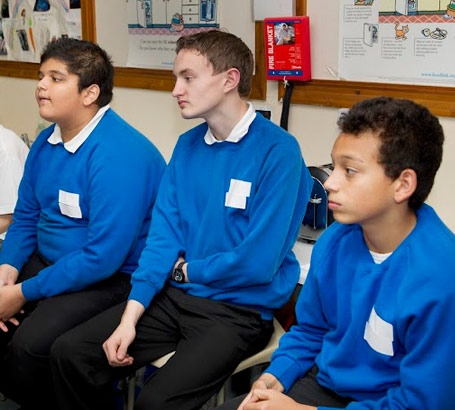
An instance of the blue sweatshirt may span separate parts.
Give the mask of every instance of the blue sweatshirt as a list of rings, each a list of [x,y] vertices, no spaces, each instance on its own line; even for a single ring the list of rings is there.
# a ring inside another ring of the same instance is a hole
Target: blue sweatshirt
[[[52,265],[44,269],[35,277],[22,283],[22,292],[27,300],[33,300],[82,289],[119,271],[130,274],[136,269],[139,257],[144,246],[150,224],[151,211],[165,166],[165,160],[151,142],[109,109],[83,144],[73,153],[66,150],[62,143],[53,146],[47,140],[53,131],[54,125],[42,132],[32,146],[25,167],[24,176],[19,189],[19,197],[14,214],[14,222],[10,227],[0,255],[0,263],[7,263],[20,270],[36,248]]]
[[[316,363],[319,369],[317,379],[320,384],[342,395],[358,400],[348,405],[346,409],[393,410],[447,410],[455,408],[455,237],[439,218],[431,207],[424,205],[417,211],[417,225],[408,236],[382,264],[375,264],[364,241],[361,226],[333,224],[320,238],[314,248],[309,275],[304,285],[296,307],[298,324],[282,337],[279,347],[273,355],[271,366],[265,371],[276,376],[287,390]]]
[[[264,318],[271,319],[273,309],[280,307],[288,300],[299,278],[300,267],[292,251],[311,191],[313,182],[302,158],[298,143],[292,136],[259,114],[251,124],[247,135],[237,143],[225,142],[208,145],[204,140],[207,124],[201,124],[180,137],[162,182],[153,214],[152,227],[137,271],[133,273],[130,298],[138,301],[146,307],[168,278],[179,255],[184,255],[188,265],[188,276],[190,283],[180,284],[171,283],[191,295],[218,300],[258,309]]]

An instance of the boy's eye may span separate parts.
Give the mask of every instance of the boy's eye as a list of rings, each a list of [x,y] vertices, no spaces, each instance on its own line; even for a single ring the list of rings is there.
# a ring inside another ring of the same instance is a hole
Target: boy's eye
[[[357,173],[358,172],[354,169],[350,168],[346,168],[346,173],[349,175],[353,175]]]
[[[62,79],[58,77],[52,77],[52,80],[55,82],[60,82]]]

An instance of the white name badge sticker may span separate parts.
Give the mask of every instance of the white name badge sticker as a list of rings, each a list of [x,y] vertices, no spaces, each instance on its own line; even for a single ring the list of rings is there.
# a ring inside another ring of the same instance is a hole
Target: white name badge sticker
[[[383,354],[390,356],[394,356],[393,343],[393,325],[385,321],[378,315],[373,307],[369,318],[365,326],[364,338],[370,346],[372,348],[376,351]]]
[[[225,196],[225,206],[240,209],[246,209],[246,199],[250,196],[251,188],[251,182],[244,181],[235,179],[231,179],[230,184],[229,190]]]
[[[59,190],[59,207],[62,214],[69,217],[74,218],[78,218],[78,219],[82,218],[82,213],[79,204],[79,194],[72,193],[61,190]]]

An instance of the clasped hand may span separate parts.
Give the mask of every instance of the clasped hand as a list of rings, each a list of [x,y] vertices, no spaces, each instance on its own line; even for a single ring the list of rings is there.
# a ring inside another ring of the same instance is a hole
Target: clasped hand
[[[8,329],[5,323],[7,320],[17,326],[20,324],[14,316],[21,310],[26,301],[22,293],[21,286],[20,284],[15,284],[18,277],[18,271],[12,266],[5,264],[0,265],[0,330],[8,333]]]
[[[127,304],[121,320],[118,326],[108,339],[104,342],[102,346],[109,364],[114,367],[121,367],[131,365],[135,359],[127,352],[129,346],[134,340],[136,336],[136,325],[139,319],[144,312],[145,307],[135,300],[129,300]],[[183,257],[179,257],[174,266],[174,270],[180,262],[185,261]],[[185,282],[188,282],[186,267],[187,263],[183,267],[183,272],[185,276]]]
[[[282,393],[284,389],[282,385],[276,377],[268,373],[265,373],[254,383],[249,394],[247,395],[238,408],[238,410],[316,410],[316,407],[309,406],[298,403],[291,398]]]
[[[134,340],[136,336],[136,324],[143,313],[145,309],[142,304],[134,300],[129,300],[123,313],[122,318],[118,326],[108,339],[104,342],[102,346],[109,364],[114,367],[121,367],[131,365],[134,361],[133,357],[129,355],[127,351],[129,346]]]
[[[128,346],[133,342],[136,334],[135,326],[127,326],[120,324],[108,339],[104,342],[102,346],[109,364],[114,367],[121,367],[131,365],[135,359],[127,353]]]

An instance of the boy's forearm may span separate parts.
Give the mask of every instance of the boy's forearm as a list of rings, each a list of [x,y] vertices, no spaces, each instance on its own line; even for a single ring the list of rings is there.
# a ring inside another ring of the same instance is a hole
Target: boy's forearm
[[[0,215],[0,234],[6,232],[6,231],[8,227],[12,222],[12,214],[3,214],[5,215]]]
[[[144,312],[145,308],[141,303],[135,300],[129,300],[126,306],[123,314],[121,320],[121,324],[123,324],[135,327],[138,321]]]

